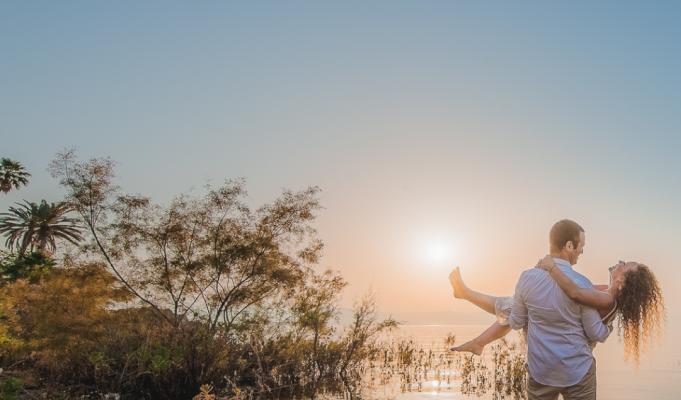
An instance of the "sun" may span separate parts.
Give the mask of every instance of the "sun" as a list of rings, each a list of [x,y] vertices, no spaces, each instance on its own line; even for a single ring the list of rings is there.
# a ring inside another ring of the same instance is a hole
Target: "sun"
[[[412,244],[408,246],[412,260],[418,264],[422,264],[431,268],[439,269],[457,262],[462,254],[458,253],[461,248],[461,238],[457,234],[442,230],[428,229],[414,230],[411,237]]]
[[[426,256],[430,262],[442,262],[446,260],[452,256],[452,252],[450,247],[446,243],[439,241],[433,241],[428,243],[425,250]]]

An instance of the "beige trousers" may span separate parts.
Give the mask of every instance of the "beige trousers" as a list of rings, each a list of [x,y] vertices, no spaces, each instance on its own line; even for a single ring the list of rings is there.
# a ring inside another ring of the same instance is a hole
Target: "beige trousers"
[[[596,361],[594,359],[591,367],[581,381],[574,385],[567,387],[554,387],[541,384],[535,381],[528,375],[528,400],[553,400],[557,399],[559,394],[562,394],[564,400],[596,400]]]

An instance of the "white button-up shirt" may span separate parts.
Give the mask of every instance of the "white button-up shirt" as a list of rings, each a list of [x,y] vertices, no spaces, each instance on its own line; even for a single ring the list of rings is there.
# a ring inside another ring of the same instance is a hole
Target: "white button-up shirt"
[[[586,374],[594,361],[589,341],[604,342],[611,332],[610,328],[603,323],[597,310],[578,304],[569,298],[546,271],[538,268],[533,268],[523,272],[516,286],[513,305],[508,324],[514,329],[527,328],[528,366],[530,375],[537,383],[557,387],[567,387],[578,383]],[[580,287],[593,289],[593,285],[587,278],[573,270],[569,262],[554,257],[555,264]]]

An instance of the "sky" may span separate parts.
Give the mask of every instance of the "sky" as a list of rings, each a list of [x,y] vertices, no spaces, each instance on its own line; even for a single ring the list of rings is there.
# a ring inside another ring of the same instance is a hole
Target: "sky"
[[[126,192],[144,194],[163,204],[179,193],[200,193],[204,183],[240,177],[246,178],[250,204],[256,206],[274,200],[284,188],[299,189],[318,184],[323,208],[315,225],[327,247],[318,269],[335,268],[350,282],[341,302],[346,308],[368,291],[374,292],[380,309],[386,312],[478,312],[473,306],[452,299],[446,275],[457,264],[471,287],[495,295],[511,295],[518,275],[546,253],[548,230],[557,219],[572,218],[586,228],[587,245],[576,268],[596,282],[608,282],[607,268],[621,259],[649,264],[663,284],[669,316],[680,315],[681,282],[677,252],[681,242],[681,31],[679,2],[442,2],[438,1],[342,2],[95,2],[0,2],[0,155],[20,161],[33,175],[29,186],[0,197],[0,211],[20,199],[58,201],[63,194],[45,168],[58,151],[75,145],[81,158],[109,156],[117,161],[117,182]]]

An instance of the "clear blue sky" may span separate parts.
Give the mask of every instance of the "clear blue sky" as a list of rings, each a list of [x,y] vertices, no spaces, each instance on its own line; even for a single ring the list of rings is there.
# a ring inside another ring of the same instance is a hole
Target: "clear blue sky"
[[[498,2],[339,2],[335,5],[318,2],[53,2],[3,1],[0,5],[0,154],[20,161],[35,175],[29,187],[0,198],[0,210],[21,198],[59,200],[59,190],[44,169],[56,151],[75,145],[83,157],[108,155],[118,161],[119,185],[164,201],[176,194],[227,178],[246,177],[254,205],[274,198],[281,189],[320,185],[325,208],[318,225],[328,247],[324,265],[340,269],[352,284],[348,302],[372,285],[386,309],[449,308],[445,266],[421,271],[418,258],[402,251],[416,242],[434,240],[458,243],[451,260],[483,273],[468,275],[477,286],[487,286],[485,275],[502,270],[491,289],[509,292],[519,271],[545,251],[545,234],[553,220],[563,216],[578,219],[590,233],[584,271],[603,281],[607,264],[620,258],[643,259],[659,271],[671,300],[680,305],[677,248],[681,243],[681,11],[680,2]],[[413,306],[423,290],[442,293]],[[386,280],[387,275],[401,276],[400,281]]]

